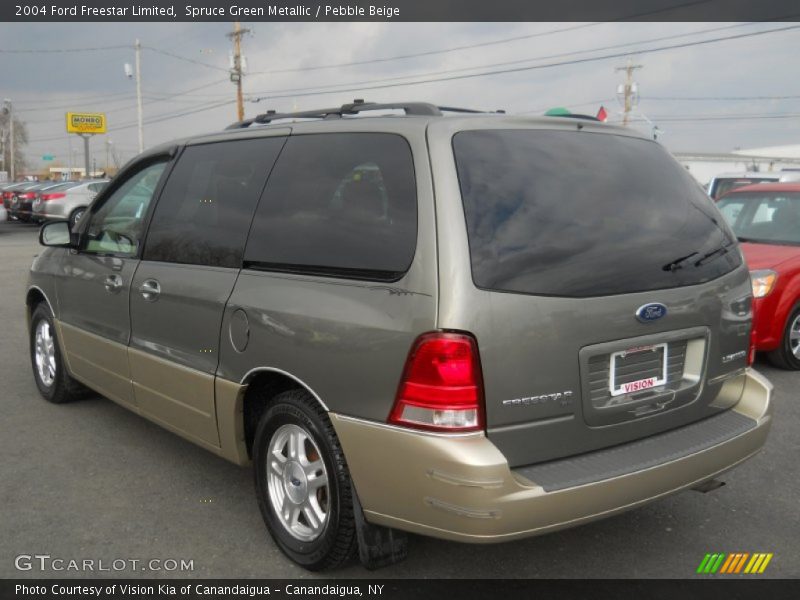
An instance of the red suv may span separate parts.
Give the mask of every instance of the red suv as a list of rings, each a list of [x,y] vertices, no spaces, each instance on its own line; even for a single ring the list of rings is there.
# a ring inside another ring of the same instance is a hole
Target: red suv
[[[771,362],[782,368],[800,370],[800,183],[752,184],[736,188],[719,199],[718,206],[739,239],[743,253],[751,271],[754,297],[754,339],[756,351],[766,351]]]

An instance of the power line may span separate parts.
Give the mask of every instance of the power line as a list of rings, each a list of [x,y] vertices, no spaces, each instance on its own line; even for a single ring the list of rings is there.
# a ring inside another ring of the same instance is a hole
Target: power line
[[[154,97],[143,103],[145,105],[171,100],[179,96],[184,96],[194,91],[214,86],[229,81],[226,79],[222,79],[184,90],[160,96]],[[58,110],[68,110],[72,106],[62,104],[58,106],[46,107],[39,107],[28,109],[20,109],[16,112],[25,112],[30,113],[37,112],[54,112]],[[103,107],[107,109],[121,101],[126,103],[136,95],[127,92],[125,97],[114,100]],[[114,107],[113,110],[123,110],[136,108],[135,104],[126,104],[123,106]],[[37,123],[55,122],[55,119],[49,120],[42,120],[36,119]],[[91,98],[100,98],[92,96]]]
[[[249,72],[250,75],[263,75],[321,70],[387,62],[450,53],[458,51],[501,44],[550,35],[606,24],[605,22],[595,22],[575,26],[500,39],[477,43],[421,52],[366,60],[291,68]]]
[[[122,96],[133,97],[130,91],[102,95],[89,94],[85,95],[70,97],[63,100],[56,100],[28,99],[15,97],[16,101],[27,105],[32,104],[38,108],[20,109],[20,112],[32,112],[41,108],[45,108],[49,105],[59,106],[63,106],[62,102],[79,102],[85,100],[105,100]],[[46,106],[41,106],[43,104]]]
[[[114,45],[110,46],[85,47],[75,48],[45,49],[0,49],[0,53],[11,54],[39,54],[62,53],[73,53],[82,52],[101,51],[125,49],[130,50],[134,48],[130,45]]]
[[[800,118],[800,113],[793,113],[789,114],[783,113],[774,113],[770,114],[742,114],[720,115],[699,115],[683,117],[679,116],[655,116],[651,117],[651,121],[664,122],[697,122],[716,121],[739,120],[781,119],[789,119]]]
[[[301,72],[373,64],[449,53],[464,50],[485,47],[562,33],[607,24],[611,22],[617,22],[643,18],[657,14],[691,6],[707,3],[711,0],[694,0],[678,5],[641,13],[632,14],[612,21],[587,23],[563,28],[476,43],[401,55],[332,64],[251,72],[250,75],[276,74],[282,73]]]
[[[264,93],[264,97],[255,98],[255,101],[274,99],[308,96],[409,86],[458,80],[528,71],[563,66],[588,63],[625,57],[636,54],[646,54],[690,47],[781,32],[798,29],[800,25],[792,25],[786,27],[695,41],[627,52],[616,53],[536,65],[532,65],[488,71],[441,77],[435,77],[414,81],[398,83],[378,83],[383,80],[372,80],[378,85],[373,85],[325,90],[313,89],[308,91],[288,90],[279,90]]]
[[[682,34],[677,34],[644,40],[640,40],[589,49],[572,51],[513,60],[445,70],[384,78],[318,86],[286,89],[280,90],[281,93],[286,93],[302,91],[330,89],[335,91],[342,86],[348,86],[399,81],[421,77],[428,77],[470,71],[474,71],[478,69],[498,67],[518,64],[541,60],[559,58],[636,45],[681,38],[696,35],[735,28],[756,25],[760,23],[747,23],[713,28]]]
[[[186,62],[205,67],[211,69],[226,72],[227,74],[228,69],[224,67],[220,67],[215,65],[173,53],[150,46],[143,45],[142,49],[148,50],[152,52]]]
[[[716,96],[694,97],[666,97],[650,96],[642,97],[643,100],[668,101],[735,101],[758,100],[777,100],[800,99],[800,95],[779,95],[777,96]]]

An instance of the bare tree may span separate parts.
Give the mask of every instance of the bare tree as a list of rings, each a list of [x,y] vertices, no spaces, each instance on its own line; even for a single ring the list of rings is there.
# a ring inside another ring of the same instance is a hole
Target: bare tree
[[[28,136],[26,124],[15,117],[14,120],[14,171],[18,176],[27,169],[27,162],[25,156],[25,148],[28,142]],[[5,111],[0,110],[0,141],[2,144],[3,170],[9,172],[11,163],[11,146],[9,136],[10,129],[9,116]]]

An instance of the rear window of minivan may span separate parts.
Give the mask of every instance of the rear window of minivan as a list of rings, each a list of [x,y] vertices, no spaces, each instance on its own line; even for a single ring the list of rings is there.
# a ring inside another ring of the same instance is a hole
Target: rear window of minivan
[[[656,142],[633,137],[577,130],[473,130],[459,132],[452,138],[468,233],[473,279],[478,288],[538,295],[580,297],[621,294],[696,284],[718,278],[742,264],[733,236],[716,208],[687,172]]]

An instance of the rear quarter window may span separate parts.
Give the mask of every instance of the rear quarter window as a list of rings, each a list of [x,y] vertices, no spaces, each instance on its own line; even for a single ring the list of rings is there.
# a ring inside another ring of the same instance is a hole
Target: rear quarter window
[[[289,138],[273,170],[257,210],[245,252],[245,266],[264,269],[309,272],[325,275],[384,280],[397,279],[409,268],[416,248],[417,224],[416,183],[410,146],[400,135],[377,133],[343,133],[293,136]]]

